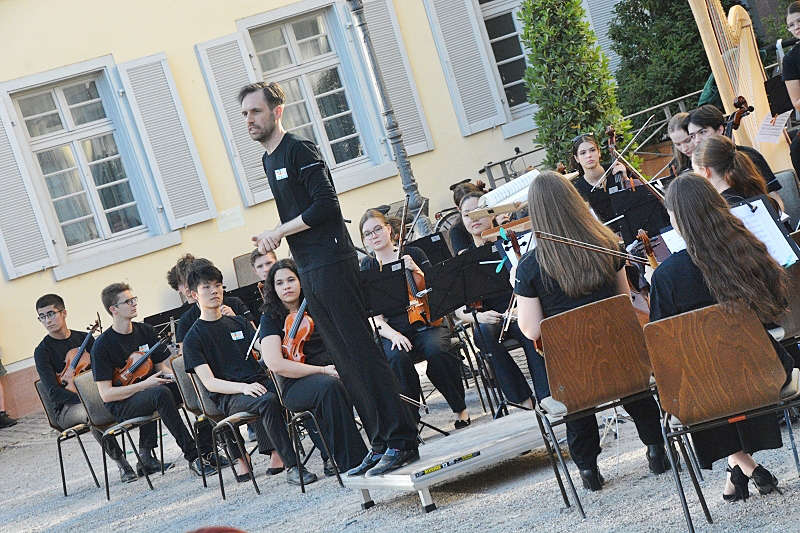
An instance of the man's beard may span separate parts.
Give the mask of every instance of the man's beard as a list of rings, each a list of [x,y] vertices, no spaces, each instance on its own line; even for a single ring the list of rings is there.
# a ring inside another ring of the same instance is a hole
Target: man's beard
[[[275,128],[274,123],[273,125],[269,125],[263,129],[254,134],[251,134],[251,138],[255,141],[261,143],[267,140],[272,134]]]

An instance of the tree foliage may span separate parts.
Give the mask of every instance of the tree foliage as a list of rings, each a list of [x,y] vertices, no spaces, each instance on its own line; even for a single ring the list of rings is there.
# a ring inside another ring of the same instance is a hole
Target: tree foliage
[[[525,77],[529,101],[539,106],[535,115],[538,131],[537,142],[547,149],[546,165],[554,167],[557,162],[568,160],[572,140],[576,135],[591,132],[601,135],[607,125],[614,124],[619,133],[625,134],[631,126],[623,118],[617,102],[615,83],[609,69],[608,60],[597,45],[596,38],[586,19],[581,0],[523,0],[520,16],[523,26],[522,40],[529,51]]]

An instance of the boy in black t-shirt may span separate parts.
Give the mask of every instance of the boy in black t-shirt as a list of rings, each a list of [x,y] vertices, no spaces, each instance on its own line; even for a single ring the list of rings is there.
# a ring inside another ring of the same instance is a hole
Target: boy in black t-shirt
[[[46,294],[38,299],[35,305],[39,321],[48,332],[34,351],[34,359],[37,372],[45,390],[46,401],[50,403],[55,415],[55,422],[62,430],[78,424],[88,424],[88,417],[86,411],[77,394],[62,386],[57,376],[64,370],[66,354],[73,348],[80,348],[88,333],[70,330],[66,322],[67,312],[62,298],[55,294]],[[115,439],[109,439],[106,444],[106,452],[117,464],[122,482],[136,481],[137,477]],[[92,434],[99,444],[102,438],[102,432],[92,428]],[[91,353],[93,345],[93,338],[89,338],[85,349],[87,353]]]
[[[198,302],[201,312],[200,317],[190,329],[184,340],[184,352],[186,371],[196,373],[210,393],[212,399],[226,415],[246,411],[260,414],[262,423],[255,428],[262,454],[270,441],[280,455],[287,470],[287,483],[299,485],[302,474],[304,484],[312,483],[317,480],[317,476],[296,463],[295,453],[287,430],[281,404],[264,370],[248,351],[255,333],[249,322],[238,316],[231,317],[223,315],[221,309],[223,290],[221,272],[209,262],[196,261],[188,273],[187,282],[193,297]],[[237,457],[237,482],[249,479],[250,464],[243,457]],[[228,446],[231,453],[238,454],[237,446]]]
[[[128,385],[114,385],[112,381],[114,370],[124,366],[128,357],[135,351],[147,352],[158,343],[158,336],[153,327],[147,324],[132,321],[137,315],[138,298],[134,296],[129,285],[122,283],[115,283],[103,289],[101,296],[104,307],[113,318],[112,326],[97,338],[91,353],[92,371],[101,397],[111,414],[119,421],[135,417],[151,415],[155,410],[178,444],[192,471],[198,475],[216,473],[216,467],[212,465],[211,438],[209,425],[198,426],[197,446],[178,413],[176,398],[180,397],[167,363],[169,352],[165,345],[150,355],[154,365],[150,375],[144,379]],[[137,465],[137,470],[140,475],[146,470],[148,474],[160,470],[161,465],[154,455],[154,449],[157,445],[156,422],[139,428],[140,455],[143,462]],[[165,464],[164,468],[173,466]]]

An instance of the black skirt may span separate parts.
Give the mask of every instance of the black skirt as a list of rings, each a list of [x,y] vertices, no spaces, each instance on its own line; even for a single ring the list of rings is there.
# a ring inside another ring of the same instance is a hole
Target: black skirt
[[[713,462],[740,451],[750,454],[761,450],[781,448],[782,444],[781,433],[776,414],[773,413],[744,421],[692,433],[692,438],[701,468],[711,470]]]

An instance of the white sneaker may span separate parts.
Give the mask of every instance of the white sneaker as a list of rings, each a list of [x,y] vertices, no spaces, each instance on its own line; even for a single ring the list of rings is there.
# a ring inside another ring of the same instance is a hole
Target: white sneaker
[[[562,403],[556,400],[552,396],[548,396],[539,401],[539,405],[544,409],[547,414],[555,416],[562,416],[567,414],[567,410],[566,406]]]

